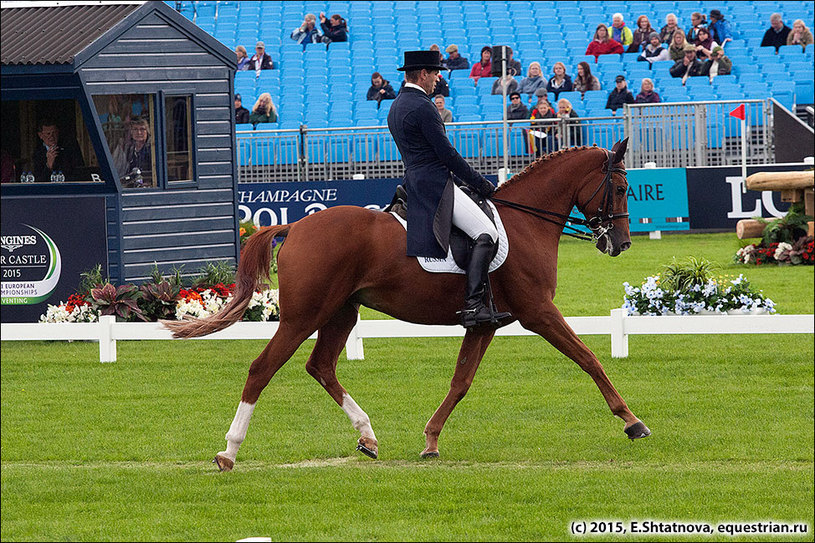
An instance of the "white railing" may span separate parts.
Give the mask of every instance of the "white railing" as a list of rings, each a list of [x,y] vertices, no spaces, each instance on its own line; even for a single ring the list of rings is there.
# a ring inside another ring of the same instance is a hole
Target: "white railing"
[[[706,315],[684,316],[626,316],[624,309],[613,309],[609,316],[567,317],[566,321],[578,335],[611,335],[611,357],[622,358],[628,357],[628,335],[669,334],[764,334],[815,333],[815,320],[812,315]],[[130,323],[116,322],[113,316],[103,316],[97,323],[4,323],[0,325],[1,340],[90,340],[99,342],[100,362],[115,362],[117,358],[116,341],[121,340],[173,340],[171,332],[158,323]],[[347,359],[355,360],[364,359],[363,338],[463,337],[465,330],[459,326],[435,326],[412,324],[397,320],[359,320],[346,342]],[[239,322],[224,330],[198,339],[217,340],[254,339],[269,340],[277,330],[278,322]],[[497,331],[496,336],[519,336],[536,335],[516,322]]]

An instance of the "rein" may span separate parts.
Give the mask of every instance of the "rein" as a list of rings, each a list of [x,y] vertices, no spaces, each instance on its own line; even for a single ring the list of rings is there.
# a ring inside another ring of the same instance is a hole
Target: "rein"
[[[628,213],[612,214],[613,200],[613,194],[611,178],[613,173],[627,173],[623,168],[615,168],[612,164],[612,154],[607,150],[607,161],[603,168],[606,174],[603,180],[588,200],[587,205],[597,196],[601,189],[605,188],[602,205],[598,209],[596,215],[589,219],[556,213],[551,211],[497,198],[491,198],[492,201],[526,213],[559,226],[564,229],[562,233],[580,240],[591,241],[596,241],[613,228],[613,220],[630,217]],[[589,235],[571,225],[586,226],[593,232]],[[549,217],[555,217],[563,221],[555,220]],[[607,222],[608,226],[604,226]]]

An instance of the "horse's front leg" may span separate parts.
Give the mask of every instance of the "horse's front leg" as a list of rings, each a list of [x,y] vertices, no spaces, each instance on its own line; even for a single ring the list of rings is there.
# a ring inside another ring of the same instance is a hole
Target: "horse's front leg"
[[[433,458],[439,456],[438,445],[438,438],[445,422],[457,404],[466,394],[470,387],[481,360],[495,333],[495,329],[483,327],[467,329],[457,361],[456,367],[448,393],[425,427],[426,447],[420,455],[424,458]]]
[[[624,430],[630,439],[650,436],[650,431],[630,410],[607,376],[602,365],[592,351],[583,343],[566,322],[559,310],[550,300],[537,312],[533,314],[516,315],[524,327],[540,335],[561,352],[573,360],[587,373],[592,377],[606,401],[613,414],[625,421]]]

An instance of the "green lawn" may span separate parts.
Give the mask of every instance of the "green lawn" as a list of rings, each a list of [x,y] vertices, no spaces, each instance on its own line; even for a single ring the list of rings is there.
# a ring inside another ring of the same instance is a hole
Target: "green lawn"
[[[266,343],[262,341],[119,342],[117,364],[99,364],[97,344],[82,342],[2,342],[0,354],[2,540],[231,540],[264,535],[276,540],[576,540],[569,527],[573,521],[658,519],[715,523],[729,521],[807,522],[809,533],[795,537],[714,537],[718,540],[813,540],[813,446],[815,415],[812,335],[631,336],[629,359],[611,359],[609,337],[585,336],[628,405],[654,432],[650,438],[629,442],[589,377],[539,337],[498,337],[488,351],[469,393],[453,413],[440,438],[441,460],[423,461],[418,456],[424,445],[423,427],[447,391],[460,339],[365,340],[365,361],[348,361],[341,355],[338,371],[341,382],[370,416],[380,444],[380,459],[374,461],[353,451],[358,434],[340,409],[303,368],[313,341],[306,342],[263,392],[233,472],[220,474],[209,461],[224,445],[249,365]],[[567,241],[561,245],[559,304],[565,315],[604,315],[622,303],[622,281],[638,282],[675,256],[704,256],[724,265],[723,274],[744,274],[776,301],[781,313],[813,313],[813,268],[740,268],[728,263],[737,246],[733,235],[667,236],[659,242],[636,236],[632,250],[613,260],[596,252],[590,244]],[[685,540],[677,537],[627,534],[618,540]]]

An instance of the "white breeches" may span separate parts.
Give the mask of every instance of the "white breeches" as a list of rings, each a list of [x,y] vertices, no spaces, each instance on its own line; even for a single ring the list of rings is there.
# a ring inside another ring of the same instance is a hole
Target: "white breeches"
[[[466,233],[470,238],[475,239],[484,234],[489,234],[494,244],[498,239],[498,234],[497,229],[487,216],[469,196],[459,187],[454,185],[454,202],[452,218],[452,224]]]

